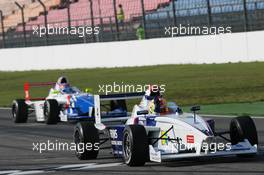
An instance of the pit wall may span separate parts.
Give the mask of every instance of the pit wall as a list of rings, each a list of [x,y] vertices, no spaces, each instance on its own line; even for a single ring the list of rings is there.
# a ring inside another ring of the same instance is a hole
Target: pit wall
[[[0,49],[0,71],[13,71],[36,70],[59,69],[85,68],[106,67],[116,67],[139,66],[165,64],[191,64],[241,62],[264,61],[264,31],[259,31],[255,32],[241,33],[215,35],[217,36],[193,36],[173,38],[154,39],[138,41],[110,42],[104,43],[67,45],[43,47],[20,48],[14,49]]]

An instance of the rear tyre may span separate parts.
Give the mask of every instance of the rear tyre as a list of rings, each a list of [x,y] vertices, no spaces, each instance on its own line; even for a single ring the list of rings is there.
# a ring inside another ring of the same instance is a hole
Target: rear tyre
[[[44,112],[45,120],[46,124],[57,124],[59,121],[59,110],[60,112],[59,106],[57,101],[53,99],[49,99],[45,101],[44,106]]]
[[[254,123],[254,122],[250,116],[239,116],[241,117],[237,117],[231,120],[230,127],[230,137],[232,145],[234,145],[240,142],[244,141],[244,139],[248,139],[248,140],[252,146],[256,144],[258,145],[258,139],[256,127]],[[237,155],[240,157],[251,157],[256,155],[255,153],[253,154],[245,154]]]
[[[75,153],[78,159],[83,160],[96,159],[98,155],[99,151],[99,141],[100,143],[99,137],[99,133],[97,129],[95,127],[93,122],[80,122],[75,126],[74,133],[74,141],[76,145],[76,149]],[[88,148],[89,146],[89,149],[86,148]]]
[[[12,113],[13,119],[15,123],[26,123],[28,118],[28,108],[27,104],[26,104],[24,99],[16,99],[18,100],[14,100],[12,104]]]
[[[130,166],[143,166],[149,159],[149,150],[148,139],[145,128],[141,125],[127,125],[124,131],[123,138],[123,155],[125,163]]]

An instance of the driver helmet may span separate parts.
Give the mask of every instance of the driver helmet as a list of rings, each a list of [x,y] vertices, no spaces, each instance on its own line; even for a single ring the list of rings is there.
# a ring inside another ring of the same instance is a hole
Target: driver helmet
[[[160,92],[160,88],[157,86],[150,85],[148,89],[145,93],[145,98],[148,100],[152,100],[156,98],[161,96]]]
[[[168,109],[166,100],[163,98],[161,98],[160,101],[160,113],[162,114],[166,114],[170,111]]]
[[[56,84],[55,89],[60,90],[64,90],[64,89],[69,87],[70,86],[69,83],[68,79],[65,77],[63,76],[59,78]]]

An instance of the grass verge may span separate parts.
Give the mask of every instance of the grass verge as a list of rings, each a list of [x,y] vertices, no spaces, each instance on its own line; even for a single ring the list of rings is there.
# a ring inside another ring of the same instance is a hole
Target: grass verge
[[[201,111],[198,113],[207,114],[226,115],[238,115],[236,116],[247,114],[245,115],[258,116],[264,116],[264,102],[255,102],[251,103],[239,103],[223,104],[205,105],[201,105]],[[183,106],[183,110],[188,112],[190,107],[186,107],[188,106],[184,107]]]
[[[264,62],[255,62],[251,63],[221,64],[181,65],[164,65],[140,67],[118,68],[75,69],[69,70],[26,71],[24,72],[0,72],[0,106],[9,106],[14,98],[23,98],[23,83],[27,81],[32,82],[45,82],[56,81],[59,76],[64,75],[68,76],[72,85],[79,87],[81,89],[92,88],[94,93],[98,93],[99,85],[113,84],[114,81],[118,84],[131,84],[135,85],[154,84],[165,84],[166,88],[165,97],[171,101],[176,101],[180,106],[200,104],[204,105],[211,104],[255,102],[264,100]],[[41,88],[34,91],[33,96],[46,96],[49,88]],[[212,110],[219,106],[209,105],[203,110]]]

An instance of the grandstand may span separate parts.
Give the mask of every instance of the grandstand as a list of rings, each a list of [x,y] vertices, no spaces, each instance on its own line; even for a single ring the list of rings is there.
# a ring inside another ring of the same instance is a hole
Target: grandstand
[[[95,39],[91,36],[87,36],[83,38],[76,36],[58,35],[47,38],[41,38],[32,34],[33,26],[45,26],[45,15],[44,10],[40,3],[36,0],[17,0],[17,2],[24,7],[25,31],[23,26],[21,12],[18,7],[14,4],[15,0],[2,0],[0,3],[0,8],[3,12],[4,17],[3,21],[4,29],[0,28],[0,47],[16,47],[35,46],[61,44],[85,43],[92,42],[102,42],[120,40],[131,40],[136,39],[135,32],[135,26],[141,23],[144,24],[145,30],[148,38],[164,37],[164,27],[176,24],[199,26],[231,26],[234,32],[238,32],[260,30],[264,30],[264,0],[169,0],[77,0],[42,0],[46,7],[47,11],[47,20],[48,24],[56,25],[65,27],[76,26],[91,26],[93,21],[95,25],[100,27],[101,31],[99,36]],[[115,19],[114,2],[116,7],[122,3],[125,14],[125,29],[119,30]]]
[[[71,26],[91,25],[91,20],[90,16],[91,12],[89,7],[90,3],[88,0],[80,0],[76,3],[72,3],[69,8],[71,16]],[[99,18],[103,19],[102,23],[109,23],[114,18],[113,3],[108,0],[103,0],[99,1],[94,1],[93,6],[93,15],[96,20],[94,21],[97,26],[100,22]],[[60,9],[50,10],[47,15],[47,19],[51,24],[58,23],[62,26],[67,26],[68,24],[64,21],[68,21],[67,8]],[[140,14],[141,8],[140,1],[131,0],[123,1],[120,0],[116,2],[118,4],[122,3],[124,10],[126,13],[125,17],[126,21],[130,20],[132,15],[136,14]],[[44,13],[33,20],[27,22],[27,30],[32,30],[31,26],[36,25],[44,25]],[[169,2],[169,0],[153,0],[151,1],[147,1],[146,6],[146,10],[152,10],[156,9],[158,4]],[[18,31],[22,31],[21,25],[18,29]]]
[[[20,4],[24,7],[24,17],[26,22],[31,21],[29,20],[39,16],[42,11],[43,13],[43,9],[39,3],[33,0],[20,0],[18,1],[12,0],[10,1],[3,1],[7,3],[3,3],[0,5],[0,9],[3,11],[4,19],[4,24],[6,31],[10,28],[14,28],[18,25],[22,23],[21,12],[14,2],[18,2]],[[47,0],[43,1],[48,9],[49,9],[52,7],[59,5],[60,1],[61,0]]]
[[[6,16],[10,15],[17,10],[18,10],[14,3],[15,1],[16,0],[11,0],[5,1],[1,0],[3,1],[0,1],[0,8],[3,12],[4,16]],[[26,6],[32,3],[32,1],[30,0],[17,0],[18,3],[23,4]]]

